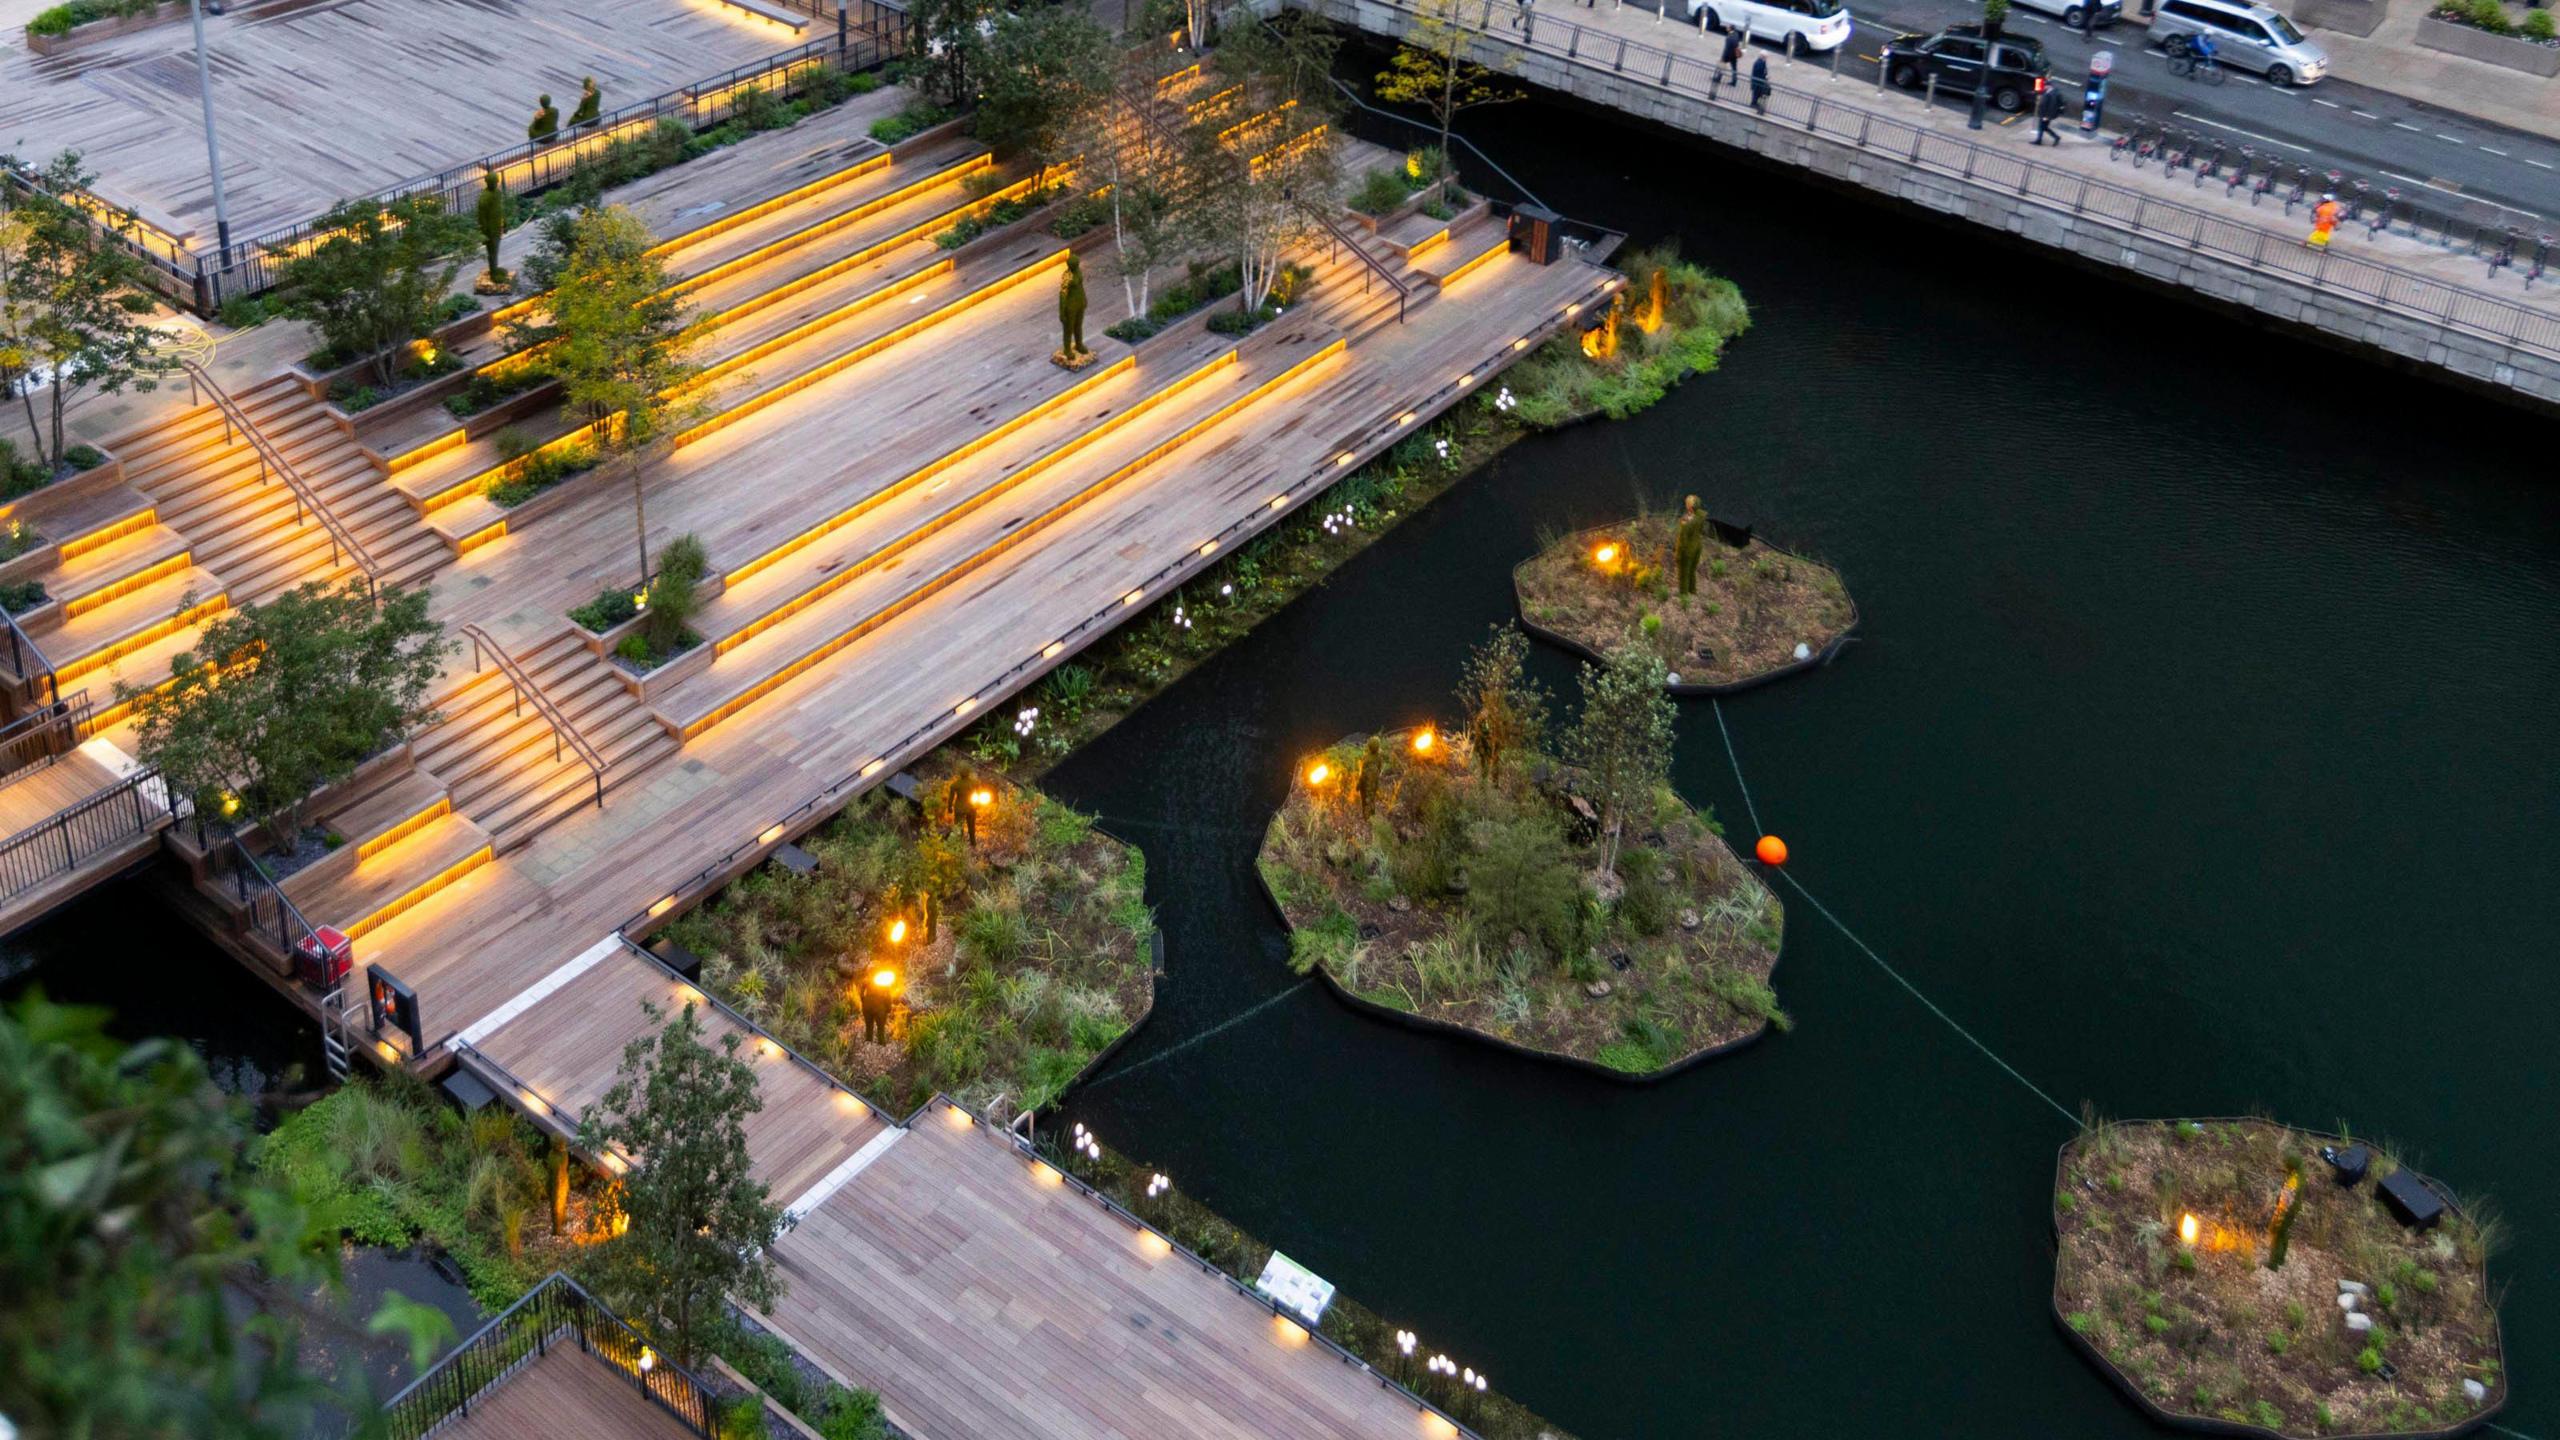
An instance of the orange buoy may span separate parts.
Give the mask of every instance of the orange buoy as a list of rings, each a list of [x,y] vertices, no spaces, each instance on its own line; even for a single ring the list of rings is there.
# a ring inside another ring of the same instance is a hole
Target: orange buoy
[[[1788,849],[1784,841],[1774,834],[1761,836],[1754,850],[1758,861],[1771,866],[1782,866],[1788,858]]]

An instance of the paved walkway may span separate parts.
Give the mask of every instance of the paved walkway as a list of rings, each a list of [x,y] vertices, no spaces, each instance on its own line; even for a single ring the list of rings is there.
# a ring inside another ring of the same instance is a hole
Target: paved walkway
[[[2414,41],[2422,19],[2434,9],[2434,0],[2383,0],[2384,18],[2372,35],[2363,37],[2324,28],[2313,28],[2310,35],[2333,56],[2336,76],[2500,124],[2560,139],[2560,77],[2543,77],[2420,46]],[[2560,174],[2553,177],[2555,208],[2560,208]]]

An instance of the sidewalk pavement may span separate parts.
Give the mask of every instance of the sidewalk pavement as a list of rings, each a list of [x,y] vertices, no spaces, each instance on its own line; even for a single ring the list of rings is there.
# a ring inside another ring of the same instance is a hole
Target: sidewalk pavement
[[[2369,37],[2311,26],[2309,35],[2332,55],[2335,77],[2493,123],[2560,140],[2560,77],[2543,77],[2419,46],[2415,39],[2420,21],[2434,9],[2434,0],[2383,0],[2384,20]]]

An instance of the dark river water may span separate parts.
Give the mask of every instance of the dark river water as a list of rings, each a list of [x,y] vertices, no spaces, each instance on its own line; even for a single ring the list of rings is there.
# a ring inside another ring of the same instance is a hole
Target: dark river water
[[[1631,1087],[1362,1019],[1292,978],[1249,862],[1294,758],[1342,733],[1441,717],[1467,647],[1512,613],[1507,573],[1536,537],[1699,492],[1711,509],[1836,564],[1866,617],[1836,665],[1724,707],[1759,813],[1794,849],[1793,875],[1943,1008],[2062,1105],[2127,1117],[2248,1112],[2390,1137],[2463,1193],[2492,1197],[2518,1233],[2497,1264],[2517,1395],[2501,1422],[2535,1436],[2560,1432],[2559,1149],[2551,1135],[2560,796],[2550,745],[2560,693],[2560,513],[2552,423],[1577,111],[1518,105],[1482,113],[1473,131],[1556,209],[1684,246],[1743,285],[1756,319],[1722,368],[1640,418],[1526,441],[1056,771],[1051,784],[1146,844],[1169,965],[1152,1021],[1069,1111],[1373,1306],[1584,1436],[2105,1436],[2154,1434],[2050,1322],[2049,1173],[2067,1122],[1908,996],[1792,892],[1778,987],[1796,1030],[1653,1087]],[[227,960],[125,896],[18,939],[11,954],[57,991],[123,1004],[131,1023],[193,1037],[234,1073],[307,1058],[308,1036]],[[1682,704],[1676,782],[1745,832],[1743,800],[1706,703]],[[1570,694],[1571,665],[1547,653],[1545,679]]]

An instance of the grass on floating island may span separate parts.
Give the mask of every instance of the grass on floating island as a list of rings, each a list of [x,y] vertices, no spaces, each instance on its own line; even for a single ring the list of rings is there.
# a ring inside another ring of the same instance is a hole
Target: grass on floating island
[[[800,844],[820,862],[806,877],[769,864],[668,927],[677,943],[703,957],[705,986],[857,1089],[904,1115],[939,1090],[999,1118],[1046,1104],[1152,1006],[1152,916],[1144,901],[1142,854],[1094,830],[1091,819],[1043,795],[969,772],[945,750],[916,767],[929,813],[875,790]],[[885,965],[902,977],[888,1044],[865,1042],[855,986]],[[985,787],[992,802],[977,809],[977,842],[950,818],[955,779],[961,808],[969,791]],[[909,922],[904,942],[886,939],[899,919]]]
[[[2253,1425],[2291,1437],[2447,1430],[2497,1400],[2504,1383],[2500,1338],[2485,1263],[2503,1228],[2496,1222],[2452,1212],[2430,1233],[2404,1228],[2378,1198],[2378,1182],[2397,1165],[2377,1152],[2370,1177],[2352,1190],[2339,1186],[2317,1151],[2332,1138],[2254,1119],[2231,1122],[2098,1123],[2062,1151],[2054,1203],[2058,1246],[2055,1304],[2065,1321],[2138,1390],[2173,1414]],[[2356,1312],[2372,1316],[2370,1331],[2352,1332],[2339,1300],[2345,1281],[2366,1287]],[[2288,1175],[2299,1173],[2279,1269],[2270,1267]],[[2486,1388],[2479,1402],[2465,1395],[2465,1379]]]
[[[1618,420],[1650,406],[1688,375],[1713,371],[1726,342],[1749,327],[1749,313],[1737,286],[1677,256],[1676,248],[1667,244],[1632,253],[1617,263],[1630,280],[1601,316],[1603,340],[1578,332],[1557,336],[1507,372],[1503,383],[1514,398],[1513,416],[1527,426],[1549,429],[1601,414]]]
[[[1670,673],[1689,684],[1730,684],[1794,664],[1798,645],[1819,656],[1854,620],[1855,610],[1837,574],[1827,567],[1755,540],[1739,551],[1706,534],[1694,597],[1676,594],[1676,514],[1649,514],[1555,540],[1514,570],[1514,586],[1524,618],[1600,654],[1633,636],[1659,654]]]
[[[1663,786],[1618,851],[1616,880],[1599,877],[1601,846],[1580,773],[1536,753],[1509,759],[1498,782],[1479,772],[1463,739],[1410,731],[1381,738],[1369,805],[1358,799],[1366,737],[1348,738],[1301,767],[1260,851],[1259,870],[1292,927],[1292,965],[1303,972],[1320,967],[1347,991],[1380,1005],[1629,1073],[1654,1073],[1695,1053],[1787,1022],[1768,981],[1780,948],[1782,907],[1721,840],[1721,828]]]
[[[1274,1249],[1171,1183],[1154,1184],[1158,1172],[1132,1161],[1080,1129],[1063,1136],[1052,1130],[1041,1146],[1052,1162],[1106,1195],[1177,1244],[1249,1287],[1259,1278]],[[1385,1376],[1456,1417],[1484,1440],[1574,1440],[1571,1434],[1495,1389],[1476,1390],[1464,1377],[1473,1369],[1453,1362],[1446,1374],[1429,1366],[1433,1357],[1443,1353],[1429,1336],[1421,1336],[1409,1354],[1397,1342],[1398,1327],[1357,1301],[1338,1291],[1317,1329]],[[1077,1137],[1092,1139],[1097,1155],[1074,1144]]]

